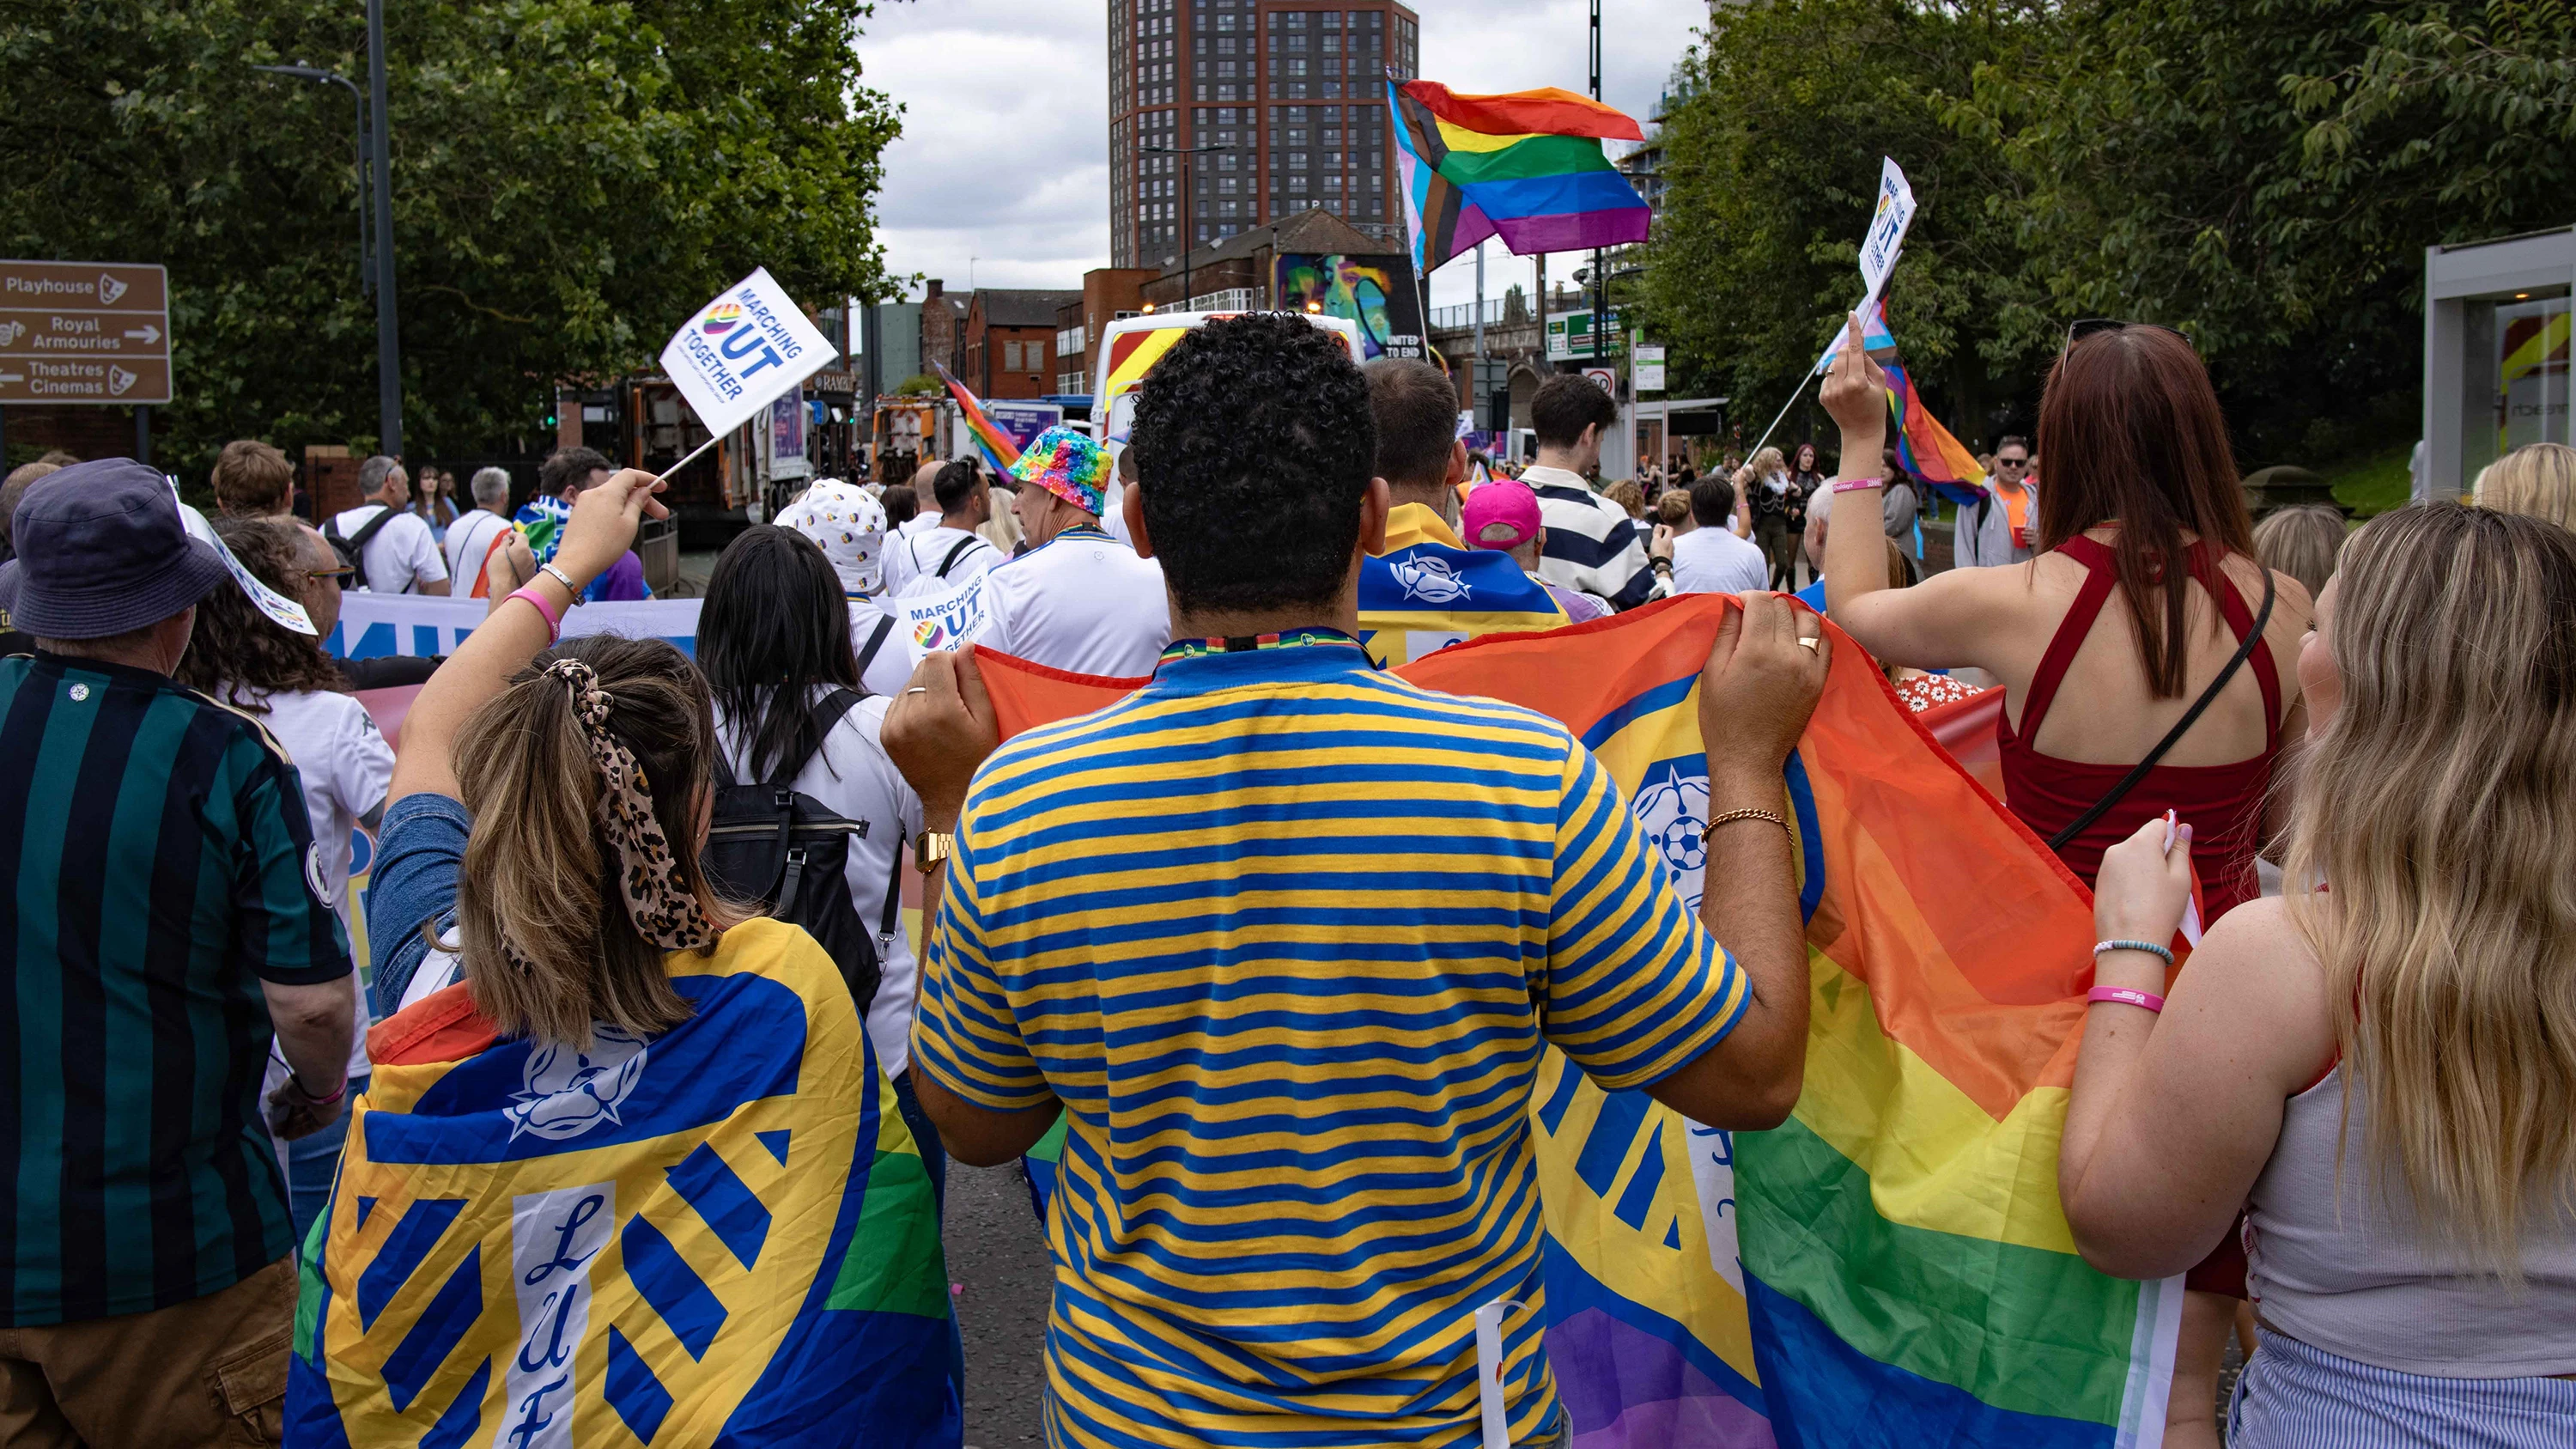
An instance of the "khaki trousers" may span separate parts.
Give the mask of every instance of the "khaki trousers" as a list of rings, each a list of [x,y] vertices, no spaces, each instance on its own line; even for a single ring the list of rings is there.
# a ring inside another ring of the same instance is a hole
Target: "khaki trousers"
[[[164,1446],[266,1446],[280,1443],[297,1284],[291,1256],[220,1292],[158,1310],[58,1325],[0,1329],[0,1446],[10,1449],[160,1449]]]

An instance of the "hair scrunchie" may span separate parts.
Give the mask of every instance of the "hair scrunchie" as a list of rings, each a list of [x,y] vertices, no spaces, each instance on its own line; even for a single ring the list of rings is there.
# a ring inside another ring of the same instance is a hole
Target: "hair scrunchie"
[[[546,675],[565,684],[603,785],[597,823],[619,854],[618,886],[629,920],[643,939],[669,950],[700,948],[714,943],[721,934],[699,898],[680,881],[674,850],[653,811],[649,781],[634,754],[608,727],[615,697],[600,688],[596,672],[581,659],[563,658],[549,664]],[[528,966],[510,953],[524,971]]]

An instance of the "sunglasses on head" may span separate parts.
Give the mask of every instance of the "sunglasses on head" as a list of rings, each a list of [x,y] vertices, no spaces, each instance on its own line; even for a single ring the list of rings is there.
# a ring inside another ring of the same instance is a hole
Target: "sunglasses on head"
[[[320,580],[325,579],[344,585],[357,574],[354,566],[343,565],[335,568],[306,571],[306,577],[310,580]]]
[[[2177,329],[2162,324],[2135,322],[2115,319],[2097,318],[2080,320],[2071,324],[2067,332],[2064,346],[2068,348],[2081,339],[2098,334],[2140,328],[2163,331],[2190,344],[2189,337]]]

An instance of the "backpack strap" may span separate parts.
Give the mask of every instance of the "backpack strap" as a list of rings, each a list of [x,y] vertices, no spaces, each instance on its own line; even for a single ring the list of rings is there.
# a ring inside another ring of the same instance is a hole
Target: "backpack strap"
[[[767,783],[783,787],[789,785],[822,750],[831,732],[866,696],[860,691],[844,686],[835,688],[815,709],[817,731],[815,747],[803,757],[792,762],[784,762]]]
[[[899,934],[900,883],[906,867],[905,854],[907,843],[898,829],[898,837],[893,844],[893,859],[880,924],[878,957],[881,969],[890,957],[891,949]]]
[[[363,582],[372,590],[373,586],[372,576],[367,573],[363,556],[366,546],[395,518],[396,510],[389,506],[380,504],[380,514],[361,527],[354,536],[343,538],[337,534],[337,514],[332,518],[325,538],[347,548]],[[407,579],[404,593],[409,591],[410,583]]]
[[[978,545],[990,547],[989,543],[979,537],[971,535],[953,546],[935,572],[934,577],[942,579],[946,578],[952,566],[971,548]]]
[[[2271,570],[2264,571],[2265,589],[2262,603],[2237,650],[2199,698],[2145,758],[2095,804],[2048,840],[2049,849],[2057,852],[2103,816],[2143,780],[2217,698],[2223,689],[2263,640],[2263,632],[2273,608],[2276,589]]]
[[[857,672],[863,685],[867,671],[892,631],[894,620],[893,616],[885,615],[880,620],[857,658]]]

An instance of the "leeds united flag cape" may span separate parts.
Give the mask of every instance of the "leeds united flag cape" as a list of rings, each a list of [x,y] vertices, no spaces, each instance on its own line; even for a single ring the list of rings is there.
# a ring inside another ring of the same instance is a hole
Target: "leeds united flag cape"
[[[1790,1123],[1768,1133],[1700,1129],[1639,1092],[1605,1093],[1551,1050],[1531,1105],[1547,1228],[1546,1343],[1579,1449],[1759,1449],[1763,1446],[2138,1446],[2161,1438],[2181,1281],[2139,1284],[2097,1274],[2077,1256],[2056,1192],[2056,1158],[2090,977],[2091,907],[2081,886],[1910,719],[1863,651],[1838,633],[1830,682],[1783,781],[1808,925],[1813,1013],[1803,1094]],[[1419,658],[1399,671],[1417,684],[1524,704],[1564,721],[1620,782],[1687,898],[1698,902],[1708,789],[1696,718],[1698,677],[1731,597],[1698,595],[1551,633],[1495,636]],[[1129,685],[1041,673],[984,650],[985,676],[1006,734],[1106,704]]]
[[[339,1177],[304,1251],[287,1412],[289,1446],[769,1446],[957,1446],[962,1430],[949,1356],[948,1300],[930,1184],[836,969],[801,929],[759,920],[732,929],[715,955],[671,954],[670,977],[695,1014],[650,1041],[603,1029],[586,1053],[491,1038],[454,987],[371,1032],[378,1057],[369,1091],[357,1100]]]

